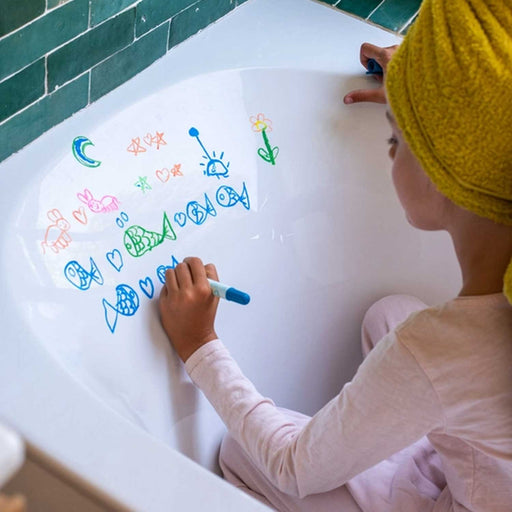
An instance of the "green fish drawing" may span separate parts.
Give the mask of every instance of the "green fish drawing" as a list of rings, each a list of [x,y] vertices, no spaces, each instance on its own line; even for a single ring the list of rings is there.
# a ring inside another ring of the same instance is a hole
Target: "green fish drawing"
[[[153,249],[163,243],[166,239],[171,240],[176,240],[176,235],[166,214],[164,211],[162,233],[160,234],[156,232],[149,231],[140,226],[136,225],[130,226],[125,232],[123,242],[128,253],[134,257],[140,257]]]

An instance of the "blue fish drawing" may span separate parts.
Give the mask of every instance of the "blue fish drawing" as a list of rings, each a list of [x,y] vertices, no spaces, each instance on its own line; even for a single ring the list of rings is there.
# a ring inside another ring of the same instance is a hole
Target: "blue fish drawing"
[[[103,286],[104,281],[103,277],[97,266],[97,265],[92,257],[90,257],[90,270],[88,271],[75,260],[68,262],[64,269],[64,275],[71,284],[77,288],[84,291],[89,289],[93,281]]]
[[[145,254],[161,244],[167,239],[170,240],[176,240],[176,235],[166,214],[164,211],[162,233],[153,232],[137,225],[130,226],[125,232],[123,241],[126,249],[131,256],[135,257],[139,257]]]
[[[140,304],[139,297],[135,290],[127,284],[121,284],[116,287],[116,304],[113,305],[105,299],[101,300],[103,304],[106,322],[111,332],[114,334],[119,315],[128,316],[133,316],[138,309]]]
[[[225,185],[219,187],[217,191],[216,196],[217,203],[221,206],[226,208],[235,206],[237,203],[241,203],[245,209],[250,210],[250,201],[245,182],[243,184],[243,189],[239,195],[232,187]]]

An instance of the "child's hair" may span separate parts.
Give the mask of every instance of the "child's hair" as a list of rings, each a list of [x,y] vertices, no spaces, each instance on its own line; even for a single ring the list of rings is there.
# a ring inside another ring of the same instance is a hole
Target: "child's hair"
[[[442,194],[459,206],[500,224],[512,225],[512,96],[509,91],[512,77],[512,2],[500,0],[424,0],[418,18],[390,62],[387,72],[386,85],[389,104],[406,141],[428,175]],[[512,260],[504,277],[504,292],[512,304]]]

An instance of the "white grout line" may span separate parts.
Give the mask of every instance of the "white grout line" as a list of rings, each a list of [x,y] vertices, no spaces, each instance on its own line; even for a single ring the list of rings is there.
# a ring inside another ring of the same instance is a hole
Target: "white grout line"
[[[398,31],[399,34],[409,26],[417,15],[418,15],[419,11],[419,8],[418,10]]]
[[[381,0],[381,1],[369,14],[366,19],[368,19],[384,4],[385,0]]]

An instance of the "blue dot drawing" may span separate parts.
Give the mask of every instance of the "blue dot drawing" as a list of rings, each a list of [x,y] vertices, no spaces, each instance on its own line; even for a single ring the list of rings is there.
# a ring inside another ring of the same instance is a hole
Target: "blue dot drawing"
[[[90,256],[90,270],[88,271],[75,260],[68,262],[64,269],[64,274],[67,280],[74,286],[80,290],[84,291],[89,289],[93,281],[100,285],[103,285],[104,281],[103,277],[93,258]]]
[[[217,191],[216,196],[216,200],[219,205],[226,208],[235,206],[238,203],[242,204],[246,210],[250,210],[250,201],[245,182],[243,184],[243,189],[239,195],[232,187],[224,185],[220,187]]]
[[[124,212],[121,212],[119,217],[116,218],[116,223],[120,228],[124,228],[124,227],[126,223],[129,219],[128,215]]]
[[[171,265],[161,265],[156,269],[156,273],[159,280],[162,284],[165,284],[165,274],[168,269],[174,269],[179,262],[178,261],[173,255],[172,257],[172,261]]]
[[[224,151],[220,155],[218,159],[214,150],[211,156],[201,141],[199,137],[199,132],[196,127],[189,128],[189,135],[196,138],[203,151],[206,154],[202,157],[208,162],[199,164],[206,169],[202,172],[207,176],[215,176],[219,179],[222,177],[227,178],[228,176],[230,163],[225,164],[223,161],[224,155]]]
[[[126,284],[121,284],[116,287],[116,303],[114,306],[104,298],[102,302],[104,310],[106,323],[112,333],[114,333],[116,328],[119,315],[128,316],[133,316],[138,310],[140,303],[138,295],[133,288]]]
[[[153,297],[154,293],[154,285],[152,280],[149,276],[144,279],[140,279],[139,282],[139,286],[142,292],[150,299]]]
[[[110,252],[107,252],[106,257],[106,258],[110,264],[114,267],[116,271],[120,272],[124,264],[121,252],[117,249],[115,249]]]

